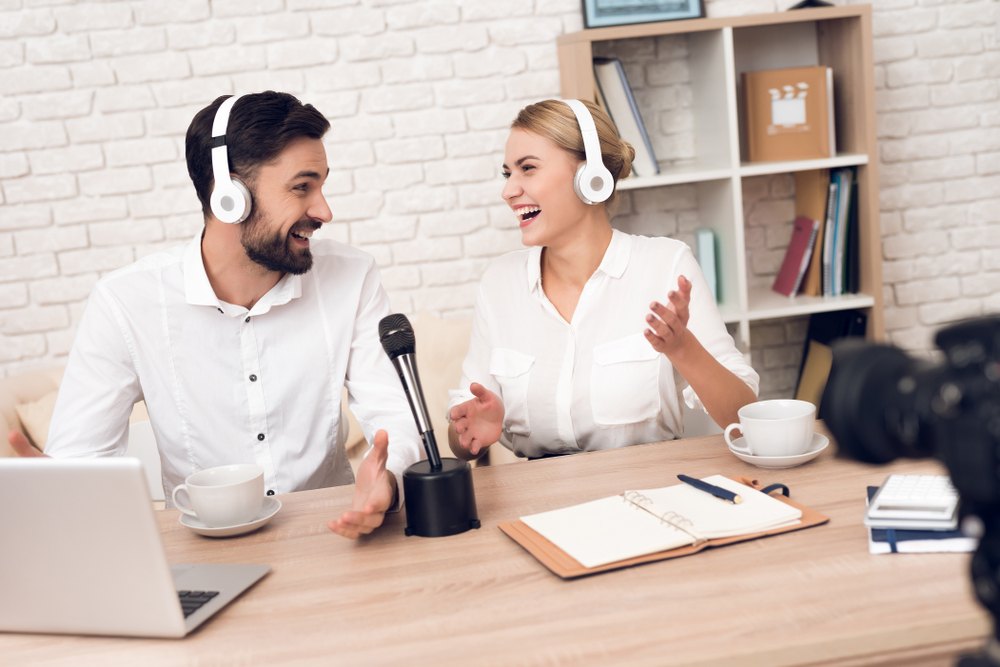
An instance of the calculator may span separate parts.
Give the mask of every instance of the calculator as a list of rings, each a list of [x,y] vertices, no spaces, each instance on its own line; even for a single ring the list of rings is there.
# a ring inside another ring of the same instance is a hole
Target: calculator
[[[913,474],[891,474],[885,480],[869,505],[864,522],[870,527],[908,529],[953,529],[957,527],[958,495],[947,475]]]

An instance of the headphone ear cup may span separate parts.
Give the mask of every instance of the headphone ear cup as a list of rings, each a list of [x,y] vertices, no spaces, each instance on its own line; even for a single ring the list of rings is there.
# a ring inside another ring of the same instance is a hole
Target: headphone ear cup
[[[213,215],[222,222],[229,224],[237,224],[243,222],[250,214],[252,203],[252,198],[247,188],[240,180],[232,178],[225,182],[216,184],[211,196],[210,203]]]
[[[589,205],[594,205],[608,200],[614,190],[614,181],[610,173],[603,164],[593,164],[585,161],[578,169],[574,181],[574,189],[582,201]]]
[[[250,191],[241,180],[233,178],[231,181],[234,187],[240,194],[237,202],[240,213],[237,223],[241,223],[247,219],[251,213],[253,200]]]
[[[586,163],[581,163],[576,172],[573,182],[574,191],[583,202],[588,205],[594,205],[595,202],[588,198],[584,192],[584,182],[586,166]]]

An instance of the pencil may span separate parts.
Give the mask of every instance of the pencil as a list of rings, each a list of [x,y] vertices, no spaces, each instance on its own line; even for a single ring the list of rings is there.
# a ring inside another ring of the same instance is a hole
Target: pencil
[[[742,502],[742,498],[737,494],[729,490],[683,474],[679,474],[678,479],[683,482],[692,486],[695,488],[710,494],[720,499],[733,504],[738,504]]]

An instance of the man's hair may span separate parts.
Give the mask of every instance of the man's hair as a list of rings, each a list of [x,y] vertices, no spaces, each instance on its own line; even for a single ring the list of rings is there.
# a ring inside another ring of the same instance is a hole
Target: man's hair
[[[329,121],[309,103],[304,105],[295,97],[286,93],[266,91],[240,97],[231,111],[226,133],[226,140],[230,170],[239,177],[252,192],[255,179],[260,167],[273,161],[292,142],[301,138],[321,139],[330,126]],[[222,95],[195,115],[186,133],[186,156],[188,171],[205,215],[210,215],[210,198],[214,183],[211,155],[211,141],[212,127],[218,108],[229,95]]]

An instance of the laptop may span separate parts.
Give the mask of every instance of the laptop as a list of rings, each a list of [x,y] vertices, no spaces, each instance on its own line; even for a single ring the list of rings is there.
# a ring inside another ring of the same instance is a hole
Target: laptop
[[[138,459],[125,457],[88,459],[0,458],[0,631],[151,637],[184,637],[268,573],[268,565],[238,564],[187,564],[170,566],[166,559],[143,468]]]

